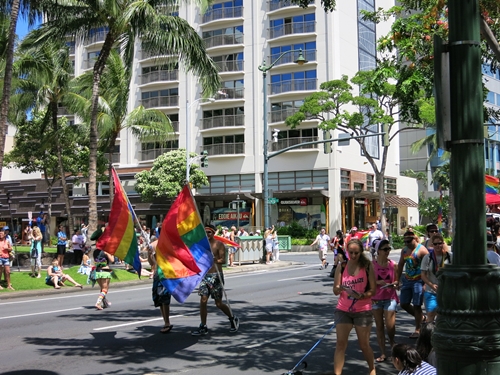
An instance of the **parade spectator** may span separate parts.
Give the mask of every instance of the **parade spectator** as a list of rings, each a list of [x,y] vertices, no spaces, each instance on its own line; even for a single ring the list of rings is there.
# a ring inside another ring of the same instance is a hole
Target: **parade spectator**
[[[40,229],[38,227],[34,227],[30,233],[31,249],[30,253],[31,253],[30,259],[31,263],[31,272],[30,276],[32,277],[41,278],[41,270],[42,262],[41,264],[42,248],[43,236]]]
[[[279,256],[280,252],[279,245],[279,241],[278,236],[276,231],[274,232],[273,241],[273,249],[272,254],[273,260],[274,262],[278,262],[280,261]]]
[[[0,274],[2,274],[7,284],[7,288],[11,290],[15,290],[14,289],[11,283],[10,276],[10,255],[9,255],[12,250],[12,246],[7,240],[5,236],[5,232],[3,228],[0,228]],[[0,286],[0,290],[4,288]]]
[[[439,270],[447,264],[452,264],[452,254],[450,253],[442,235],[437,233],[432,236],[430,243],[432,247],[427,255],[424,256],[421,266],[421,276],[425,286],[424,297],[424,301],[427,317],[426,315],[427,321],[434,321],[437,314],[437,299],[438,279],[437,274]]]
[[[157,239],[159,239],[161,231],[161,224],[159,221],[156,225],[156,227],[154,231],[154,234]]]
[[[8,226],[4,226],[5,236],[6,240],[10,243],[11,249],[14,243],[12,238],[10,235],[10,229]],[[14,258],[12,257],[10,257],[10,267],[14,266],[13,265],[13,262]],[[13,255],[13,251],[12,249],[12,253]]]
[[[369,250],[374,248],[373,243],[374,240],[379,239],[377,240],[382,240],[384,237],[383,233],[377,228],[377,224],[374,222],[371,226],[368,236],[368,240],[366,243],[366,249]]]
[[[397,276],[397,264],[389,258],[391,248],[388,240],[374,240],[374,247],[377,254],[376,259],[372,261],[376,282],[376,293],[372,299],[373,301],[372,310],[376,325],[377,339],[381,354],[376,360],[376,362],[383,362],[387,359],[386,352],[386,331],[389,338],[389,343],[390,347],[394,346],[396,315],[396,309],[398,301],[398,297],[395,287],[398,281]]]
[[[223,243],[215,239],[216,228],[212,225],[206,225],[205,229],[211,248],[214,259],[212,266],[204,277],[199,286],[198,293],[200,297],[200,314],[201,322],[197,330],[191,332],[193,336],[205,335],[208,333],[207,320],[207,315],[208,311],[207,306],[209,296],[213,298],[217,307],[228,317],[231,325],[230,332],[233,333],[237,332],[239,327],[239,318],[233,315],[229,307],[222,302],[223,288],[223,283],[221,279],[222,275],[222,265],[225,260],[225,248]]]
[[[89,257],[90,250],[90,246],[89,248],[85,248],[82,260],[80,267],[77,272],[81,274],[89,276],[92,269],[92,265],[90,255]]]
[[[60,289],[61,286],[66,286],[63,284],[67,281],[71,282],[76,287],[83,289],[82,285],[76,282],[72,277],[68,275],[63,273],[62,268],[60,267],[57,259],[53,259],[51,266],[48,267],[47,272],[47,276],[45,282],[47,285],[52,286],[56,289]]]
[[[45,243],[47,243],[46,227],[48,223],[47,216],[47,214],[44,214],[42,210],[36,220],[37,225],[40,230],[41,233],[43,238],[41,243],[42,251],[43,253],[44,249]]]
[[[497,249],[496,244],[495,238],[492,234],[488,232],[487,235],[487,243],[486,241],[487,249],[487,259],[488,263],[493,264],[497,264],[495,265],[500,266],[500,256]]]
[[[401,281],[397,284],[401,286],[400,299],[401,307],[415,318],[415,330],[409,337],[413,339],[418,339],[421,324],[423,320],[422,306],[423,302],[423,282],[421,278],[421,263],[424,256],[428,254],[428,250],[418,242],[418,239],[414,232],[408,230],[404,234],[404,242],[406,246],[402,249],[398,265],[397,279]],[[405,276],[402,278],[403,268],[405,268]]]
[[[325,228],[321,228],[320,233],[321,234],[318,234],[316,238],[310,246],[312,247],[317,244],[318,246],[318,255],[321,261],[321,263],[320,270],[325,269],[327,268],[329,263],[327,261],[327,252],[330,241],[330,237],[326,234],[326,232]]]
[[[237,236],[240,237],[248,236],[249,235],[247,231],[246,231],[244,227],[240,227],[240,228],[237,233]]]
[[[88,226],[84,223],[82,223],[80,229],[82,237],[83,235],[84,244],[86,244],[88,240]]]
[[[81,233],[80,229],[76,229],[72,237],[72,248],[74,256],[74,262],[76,265],[80,265],[82,261],[83,256],[83,252],[85,248],[85,243],[83,235]]]
[[[431,340],[434,330],[435,326],[435,322],[434,321],[428,322],[422,324],[420,335],[417,341],[416,345],[416,349],[423,361],[427,362],[434,367],[437,368],[437,362],[436,353],[433,348]]]
[[[394,367],[399,371],[398,375],[437,375],[436,369],[427,362],[423,361],[417,350],[408,345],[402,344],[396,344],[392,349],[392,359]]]
[[[158,242],[156,237],[155,236],[151,236],[151,241],[147,249],[147,258],[149,263],[151,267],[151,272],[155,273],[157,268],[156,253],[156,247]]]
[[[266,255],[266,264],[271,264],[271,258],[273,250],[273,242],[276,235],[275,232],[274,225],[271,227],[267,228],[264,234],[265,243]]]
[[[334,357],[334,374],[341,374],[344,364],[349,335],[354,325],[360,347],[369,368],[369,375],[375,375],[374,359],[372,350],[369,341],[370,333],[373,321],[372,310],[372,297],[376,291],[375,274],[371,263],[365,256],[363,252],[363,244],[357,239],[353,239],[347,245],[347,249],[350,258],[344,269],[337,267],[335,274],[333,290],[335,295],[340,295],[335,312],[336,332],[337,339]]]
[[[61,268],[63,267],[65,254],[66,254],[67,236],[63,225],[59,225],[59,230],[57,234],[58,241],[57,244],[57,259],[59,264]]]

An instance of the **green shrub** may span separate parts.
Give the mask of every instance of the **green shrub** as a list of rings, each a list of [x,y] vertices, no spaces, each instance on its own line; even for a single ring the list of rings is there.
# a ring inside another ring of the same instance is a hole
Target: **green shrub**
[[[308,229],[300,226],[296,220],[289,225],[282,227],[278,228],[277,231],[278,235],[288,235],[293,238],[297,238],[301,239],[306,238],[310,239],[311,238],[314,240],[319,233],[319,230],[313,229]]]
[[[50,239],[51,246],[56,246],[58,241],[58,237],[54,236],[51,236]]]
[[[309,246],[314,240],[309,239],[305,238],[292,238],[291,240],[291,244],[294,246]]]
[[[397,235],[398,234],[393,234],[392,237],[392,247],[395,249],[401,249],[405,246],[404,244],[404,240],[403,236]]]

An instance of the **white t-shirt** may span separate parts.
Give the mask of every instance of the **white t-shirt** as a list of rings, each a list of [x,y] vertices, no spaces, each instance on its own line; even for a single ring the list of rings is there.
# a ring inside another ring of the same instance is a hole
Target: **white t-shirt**
[[[376,229],[378,230],[373,230],[369,232],[369,246],[372,246],[373,241],[376,239],[380,239],[380,240],[384,238],[383,234],[380,230]]]
[[[76,234],[72,236],[72,249],[75,250],[82,250],[84,245],[84,237],[81,235],[76,235]]]
[[[426,254],[423,259],[421,265],[421,271],[427,271],[427,275],[429,280],[432,284],[438,284],[438,279],[436,275],[436,271],[434,261],[431,262],[430,254]],[[443,255],[439,255],[435,252],[437,262],[437,266],[440,267],[445,264],[450,264],[452,259],[452,253],[448,252],[449,257],[446,257],[446,255],[443,251]],[[430,286],[426,284],[425,287],[425,291],[435,294],[436,293]],[[443,261],[443,257],[445,257],[444,264]]]
[[[330,238],[327,234],[321,235],[323,234],[319,234],[316,238],[318,246],[318,249],[322,251],[327,251],[329,242],[330,242]]]

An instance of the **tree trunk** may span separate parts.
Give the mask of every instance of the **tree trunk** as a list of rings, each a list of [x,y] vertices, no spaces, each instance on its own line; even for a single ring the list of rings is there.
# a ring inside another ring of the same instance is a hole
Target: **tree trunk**
[[[20,0],[13,0],[11,8],[11,13],[7,48],[6,53],[6,58],[3,93],[0,108],[0,166],[2,166],[3,164],[5,148],[5,144],[7,125],[7,120],[10,101],[10,96],[12,76],[14,52],[15,32],[17,23],[20,4]],[[0,167],[0,180],[2,175],[2,168]]]
[[[60,142],[58,135],[59,130],[57,114],[57,103],[50,103],[52,114],[51,112],[52,122],[53,128],[56,135],[55,137],[56,149],[59,167],[59,173],[61,176],[61,183],[63,190],[63,196],[68,216],[68,225],[70,232],[74,229],[74,222],[71,207],[71,203],[69,197],[69,190],[67,184],[66,178],[66,174],[64,168],[62,156],[62,152]]]
[[[90,153],[89,158],[89,189],[88,193],[89,199],[89,214],[88,233],[93,233],[97,228],[98,221],[97,204],[97,159],[98,137],[97,120],[98,110],[99,88],[101,78],[105,65],[107,59],[114,43],[114,36],[109,32],[107,35],[99,56],[94,66],[93,75],[93,80],[91,106],[90,139],[90,144],[89,149]]]

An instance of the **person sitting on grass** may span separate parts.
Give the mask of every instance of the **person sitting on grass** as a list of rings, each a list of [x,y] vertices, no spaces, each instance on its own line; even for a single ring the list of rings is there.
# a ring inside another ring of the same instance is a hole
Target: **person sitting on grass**
[[[47,285],[52,286],[56,289],[60,289],[61,286],[65,286],[64,282],[68,281],[72,283],[76,287],[83,289],[82,285],[76,282],[72,277],[68,275],[63,273],[61,268],[59,267],[59,263],[57,259],[53,259],[51,266],[48,267],[47,272],[47,276],[45,282]]]

